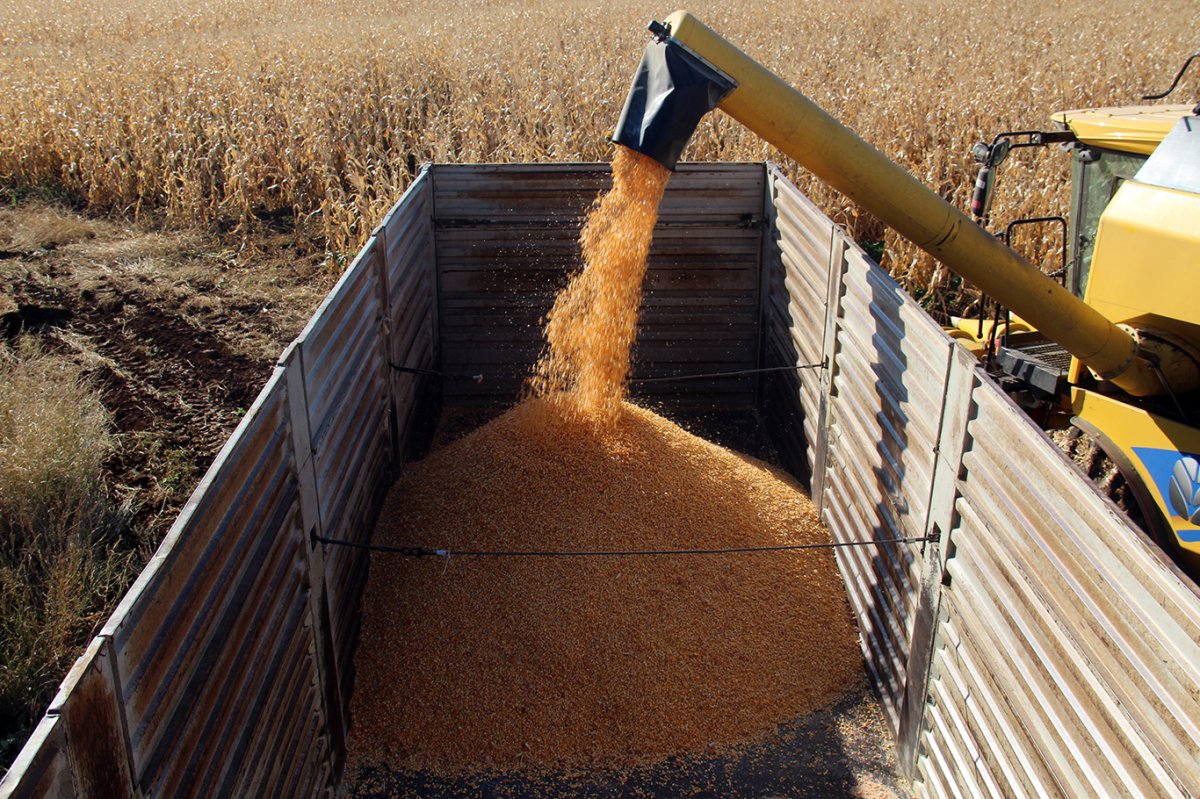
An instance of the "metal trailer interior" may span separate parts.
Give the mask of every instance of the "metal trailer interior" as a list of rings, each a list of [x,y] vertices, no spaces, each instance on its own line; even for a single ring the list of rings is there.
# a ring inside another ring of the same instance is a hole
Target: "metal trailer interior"
[[[817,368],[648,385],[640,398],[668,409],[727,417],[749,412],[760,417],[779,460],[806,483],[836,541],[935,536],[929,543],[846,548],[836,551],[868,667],[896,742],[898,761],[917,796],[1193,796],[1200,785],[1200,596],[902,290],[771,164],[683,164],[669,185],[653,245],[635,377],[816,364]],[[144,571],[76,665],[0,787],[0,796],[310,796],[335,794],[344,769],[358,602],[366,577],[366,553],[316,544],[314,535],[365,542],[388,482],[423,445],[439,407],[511,403],[540,347],[539,319],[578,260],[576,239],[582,214],[611,178],[603,164],[428,166],[397,203],[276,368]],[[482,383],[395,369],[486,375]]]

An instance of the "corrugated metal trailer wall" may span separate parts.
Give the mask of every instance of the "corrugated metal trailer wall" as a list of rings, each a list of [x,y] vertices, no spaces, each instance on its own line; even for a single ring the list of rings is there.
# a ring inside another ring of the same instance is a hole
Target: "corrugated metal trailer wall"
[[[417,179],[371,238],[295,342],[285,351],[265,387],[200,484],[158,550],[100,633],[68,676],[48,713],[0,785],[0,797],[332,796],[342,766],[359,596],[368,560],[360,550],[320,547],[314,534],[365,542],[390,474],[408,451],[413,420],[429,392],[430,378],[393,371],[391,365],[430,366],[435,359],[435,287],[431,221],[431,182],[427,172]]]
[[[810,470],[814,498],[837,541],[933,535],[937,542],[838,550],[838,560],[862,634],[863,652],[896,732],[900,757],[918,797],[1195,796],[1200,784],[1200,595],[1001,391],[900,289],[780,174],[771,169],[772,223],[764,259],[765,367],[824,360],[826,369],[770,379],[764,393],[764,417],[775,424],[781,450],[798,471]]]
[[[1193,586],[1176,578],[1105,500],[1063,478],[1063,456],[1043,443],[1041,432],[987,382],[976,381],[966,419],[961,475],[953,506],[942,507],[939,525],[954,554],[944,561],[944,573],[919,772],[931,795],[1012,796],[1195,796],[1200,789],[1200,606]],[[1017,464],[1008,455],[1022,452]]]
[[[601,165],[548,164],[522,165],[436,166],[434,172],[436,245],[442,370],[456,375],[485,375],[480,384],[467,379],[447,380],[444,391],[446,404],[507,404],[515,398],[542,349],[541,321],[570,272],[580,265],[578,238],[581,220],[599,193],[611,185],[610,169]],[[644,308],[635,351],[634,378],[753,369],[758,364],[759,274],[765,171],[762,164],[682,164],[671,179],[660,210],[649,257]],[[757,382],[751,374],[686,382],[634,385],[633,393],[651,401],[666,400],[675,408],[722,409],[755,407]]]

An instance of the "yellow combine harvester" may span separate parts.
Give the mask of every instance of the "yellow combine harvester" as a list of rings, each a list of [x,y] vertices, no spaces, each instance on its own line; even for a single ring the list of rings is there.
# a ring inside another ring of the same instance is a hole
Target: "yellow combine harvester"
[[[1051,403],[1058,412],[1047,418],[1066,420],[1095,441],[1127,480],[1145,530],[1195,578],[1200,576],[1200,355],[1200,107],[1170,106],[1065,112],[1056,117],[1061,131],[1005,133],[974,151],[982,166],[973,207],[979,220],[985,218],[993,173],[1012,147],[1062,143],[1072,150],[1075,181],[1070,228],[1071,256],[1061,285],[972,219],[937,195],[803,96],[689,14],[681,11],[649,27],[656,40],[648,45],[613,140],[673,167],[702,116],[717,106],[950,267],[1018,317],[1009,324],[962,321],[950,333],[986,359],[1018,399]]]
[[[1195,302],[1200,282],[1195,260],[1200,251],[1200,157],[1199,130],[1184,144],[1196,122],[1195,109],[1185,104],[1072,110],[1052,117],[1059,129],[1051,133],[1025,132],[1001,136],[975,150],[982,167],[971,209],[979,220],[986,220],[992,171],[1012,145],[1063,143],[1072,157],[1072,205],[1069,219],[1061,219],[1068,243],[1061,275],[1068,290],[1110,319],[1132,328],[1166,333],[1177,347],[1166,355],[1195,360],[1199,311]],[[998,369],[1025,395],[1071,409],[1071,422],[1109,457],[1129,487],[1134,507],[1127,507],[1150,535],[1196,576],[1200,545],[1196,419],[1189,419],[1188,409],[1198,410],[1194,393],[1182,394],[1165,378],[1157,400],[1133,401],[1094,382],[1079,358],[1071,358],[1021,318],[983,320],[982,306],[980,320],[959,320],[950,333]],[[1147,162],[1176,128],[1181,129],[1148,168]]]

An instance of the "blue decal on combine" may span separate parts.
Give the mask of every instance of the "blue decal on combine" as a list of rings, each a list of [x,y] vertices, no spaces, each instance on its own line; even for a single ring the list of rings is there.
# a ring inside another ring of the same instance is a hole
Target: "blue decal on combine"
[[[1134,451],[1152,477],[1155,485],[1173,516],[1200,526],[1200,455],[1174,450],[1134,447]],[[1200,529],[1175,530],[1180,540],[1188,542],[1200,542]]]

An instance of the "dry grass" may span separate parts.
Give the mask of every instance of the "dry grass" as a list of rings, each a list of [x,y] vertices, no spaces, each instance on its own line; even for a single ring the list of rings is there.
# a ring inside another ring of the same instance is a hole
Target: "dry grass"
[[[644,23],[673,9],[657,3],[627,2],[616,8],[572,1],[396,3],[342,0],[175,0],[166,3],[57,0],[14,0],[0,9],[0,182],[62,192],[96,210],[162,214],[173,224],[210,223],[252,229],[257,218],[286,215],[337,252],[353,252],[423,162],[606,160],[609,135],[645,38]],[[1119,0],[1068,0],[1052,4],[969,6],[957,0],[815,0],[809,3],[694,3],[690,9],[960,206],[966,206],[973,170],[967,151],[973,141],[1005,129],[1043,126],[1053,109],[1128,102],[1165,83],[1195,45],[1192,0],[1166,0],[1149,13],[1135,13]],[[1000,219],[1062,209],[1066,160],[1055,154],[1017,155],[1006,169],[995,207]],[[685,157],[693,159],[759,159],[779,156],[739,125],[717,115],[704,123]],[[918,294],[944,283],[929,259],[887,234],[891,269]],[[859,239],[883,239],[881,226],[791,168],[798,181]]]
[[[91,238],[95,235],[96,223],[73,215],[64,215],[53,217],[44,215],[22,214],[15,213],[12,215],[25,217],[8,230],[0,230],[0,243],[9,238],[8,245],[14,250],[26,253],[56,248],[60,246]]]
[[[109,419],[96,393],[81,380],[79,367],[62,358],[50,356],[25,340],[15,351],[0,345],[0,641],[0,760],[6,763],[40,713],[80,647],[133,576],[133,554],[116,544],[128,513],[108,495],[104,482],[104,463],[113,445],[109,432]]]

